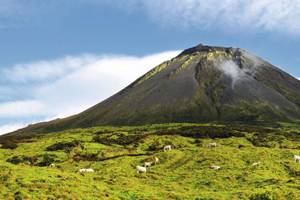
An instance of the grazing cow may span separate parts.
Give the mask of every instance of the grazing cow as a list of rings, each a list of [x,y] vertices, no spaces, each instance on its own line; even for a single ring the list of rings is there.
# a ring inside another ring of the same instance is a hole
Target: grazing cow
[[[48,166],[51,168],[53,168],[57,166],[53,163]]]
[[[154,157],[153,161],[154,159],[154,162],[155,166],[158,162],[159,164],[159,158],[158,157]]]
[[[152,162],[144,162],[144,167],[146,167],[146,168],[151,166],[152,164]]]
[[[222,168],[221,167],[216,165],[211,165],[210,168],[214,170],[218,170]]]
[[[136,166],[137,173],[146,173],[147,172],[147,168],[142,166]]]
[[[172,149],[171,145],[168,145],[163,148],[164,152],[169,151]]]
[[[262,162],[256,162],[252,164],[252,166],[256,166],[260,164]]]
[[[294,159],[296,163],[300,163],[300,156],[298,155],[294,155]]]
[[[215,142],[211,142],[213,143],[210,143],[209,142],[208,147],[212,148],[213,147],[217,147],[217,143]]]
[[[80,169],[79,172],[82,173],[92,173],[95,171],[93,169],[89,168],[82,168],[84,169]]]

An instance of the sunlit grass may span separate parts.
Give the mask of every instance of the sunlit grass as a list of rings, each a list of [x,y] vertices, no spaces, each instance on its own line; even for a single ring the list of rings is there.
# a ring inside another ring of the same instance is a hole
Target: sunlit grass
[[[13,199],[19,197],[25,199],[300,199],[300,164],[294,162],[293,155],[300,154],[300,133],[299,125],[285,124],[277,128],[256,127],[237,125],[228,129],[223,125],[201,124],[165,124],[134,127],[98,127],[87,129],[68,130],[60,133],[52,133],[34,138],[29,142],[21,141],[16,149],[0,149],[0,199]],[[160,158],[160,163],[152,167],[144,174],[136,174],[135,165],[142,165],[145,160],[149,160],[153,156]],[[46,151],[47,147],[60,142],[71,142],[79,141],[82,146],[54,151]],[[35,163],[24,162],[16,165],[6,161],[15,156],[39,157]],[[39,166],[45,154],[55,156],[55,167]],[[83,175],[77,172],[82,168],[92,168],[96,172]],[[162,151],[163,145],[171,144],[173,149],[167,153]],[[221,169],[217,171],[210,169],[210,165],[219,165]],[[217,142],[217,148],[211,148],[207,146],[211,142]],[[125,145],[120,145],[120,138],[131,142]],[[256,166],[251,165],[256,162],[260,163]],[[141,138],[135,135],[146,135]],[[101,145],[102,138],[106,143]],[[138,140],[133,142],[131,137]],[[95,142],[96,135],[99,139]]]

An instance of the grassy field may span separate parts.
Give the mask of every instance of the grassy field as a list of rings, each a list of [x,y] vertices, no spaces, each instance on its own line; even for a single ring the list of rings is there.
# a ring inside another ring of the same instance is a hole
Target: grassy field
[[[0,150],[0,199],[134,199],[190,199],[194,200],[227,199],[243,199],[258,200],[281,199],[300,199],[300,163],[296,163],[293,159],[293,154],[300,155],[300,126],[295,124],[259,125],[242,125],[190,124],[166,124],[134,127],[97,127],[86,129],[77,129],[26,138],[15,143],[4,141]],[[154,156],[158,157],[160,161],[157,165],[151,166],[147,173],[141,174],[136,173],[135,167]],[[83,174],[77,173],[80,168],[94,168],[94,173]],[[174,148],[166,153],[162,151],[163,147],[169,144]],[[208,147],[209,142],[217,142],[217,148]],[[218,170],[210,169],[210,165],[217,165],[222,168]],[[48,167],[53,163],[55,167]],[[259,161],[257,166],[252,165]]]

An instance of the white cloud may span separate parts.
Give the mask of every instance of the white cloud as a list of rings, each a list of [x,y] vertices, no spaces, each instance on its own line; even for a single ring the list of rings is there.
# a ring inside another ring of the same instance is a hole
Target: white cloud
[[[208,28],[235,31],[256,30],[273,31],[292,34],[300,34],[300,0],[214,0],[174,0],[170,1],[162,0],[146,0],[142,1],[136,0],[130,0],[129,2],[120,0],[111,0],[109,1],[104,1],[128,10],[132,10],[133,7],[146,10],[147,14],[159,24],[189,27],[195,27],[200,29],[204,29]],[[91,2],[96,0],[87,0]]]
[[[14,123],[10,124],[7,124],[0,126],[0,135],[14,131],[26,126],[26,124],[24,123]]]
[[[175,56],[179,53],[177,50],[139,58],[135,57],[121,56],[109,56],[98,59],[97,61],[77,70],[50,84],[45,85],[36,89],[35,94],[43,102],[47,102],[50,108],[49,113],[50,113],[59,117],[63,117],[80,112],[114,94],[154,67],[162,62]]]
[[[16,64],[16,65],[10,68],[1,69],[0,73],[3,81],[16,82],[16,83],[20,82],[24,83],[25,82],[31,82],[48,81],[52,79],[58,78],[77,69],[85,66],[95,62],[100,58],[93,55],[82,55],[77,57],[71,56],[67,56],[63,58],[50,61],[39,61],[31,63],[20,64]]]
[[[26,116],[41,115],[44,107],[43,103],[38,101],[39,100],[27,100],[23,101],[18,101],[4,102],[0,103],[0,118],[13,118]]]
[[[0,118],[10,122],[12,118],[14,122],[13,126],[9,123],[2,126],[4,130],[14,127],[21,128],[15,124],[22,125],[26,122],[37,122],[37,119],[43,120],[65,117],[82,111],[112,95],[120,90],[148,71],[162,62],[171,58],[179,54],[179,51],[169,51],[143,57],[121,56],[106,56],[86,55],[74,57],[70,56],[64,58],[46,61],[41,61],[16,65],[8,69],[2,70],[3,78],[0,83],[3,84],[3,91],[10,95],[12,99],[0,102]],[[13,94],[14,88],[18,88],[22,87],[22,93],[18,90]],[[25,95],[27,100],[23,100]]]
[[[138,10],[143,10],[152,19],[161,25],[172,25],[178,27],[192,27],[200,29],[220,29],[228,31],[247,31],[251,30],[266,31],[273,31],[291,34],[300,34],[300,0],[208,0],[154,0],[78,0],[62,2],[57,0],[49,1],[19,0],[2,0],[0,3],[0,27],[12,26],[19,21],[23,22],[27,20],[34,20],[38,19],[46,13],[47,15],[55,13],[56,8],[79,2],[83,4],[90,3],[97,5],[109,4],[115,7],[131,12]]]
[[[232,84],[234,87],[235,82],[239,80],[244,78],[245,74],[243,70],[239,68],[239,67],[236,63],[231,60],[227,60],[229,61],[225,61],[216,63],[216,67],[220,70],[226,75],[230,77],[232,80]]]

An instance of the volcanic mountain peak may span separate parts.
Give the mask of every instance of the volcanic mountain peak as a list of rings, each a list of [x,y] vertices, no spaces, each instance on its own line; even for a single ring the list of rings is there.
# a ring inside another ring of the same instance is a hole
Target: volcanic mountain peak
[[[194,47],[190,48],[187,49],[182,52],[179,56],[181,55],[192,54],[198,52],[202,52],[219,51],[229,51],[234,48],[230,47],[225,47],[213,46],[203,45],[201,42],[200,44]]]
[[[259,65],[262,69],[266,64],[272,66],[261,59],[251,54],[244,50],[238,48],[226,47],[207,46],[202,44],[196,46],[183,51],[183,52],[176,57],[169,61],[163,63],[149,72],[139,79],[132,85],[138,85],[147,80],[151,77],[157,74],[158,72],[165,71],[165,73],[161,73],[170,78],[180,73],[197,73],[205,68],[209,67],[213,70],[221,72],[226,76],[230,77],[234,83],[238,80],[242,78],[253,77]],[[197,69],[193,71],[186,70],[190,67]],[[172,65],[177,62],[176,66]]]
[[[251,54],[244,50],[237,48],[214,47],[201,44],[184,51],[176,57],[156,67],[123,90],[102,102],[83,112],[65,119],[42,123],[20,130],[13,134],[25,134],[55,131],[70,128],[87,127],[103,125],[123,125],[182,122],[233,121],[265,121],[300,120],[300,81],[258,57]]]

